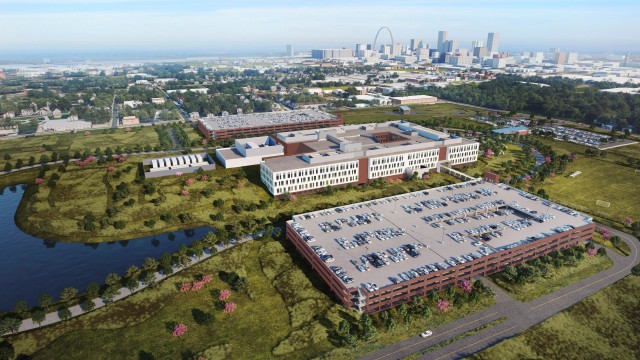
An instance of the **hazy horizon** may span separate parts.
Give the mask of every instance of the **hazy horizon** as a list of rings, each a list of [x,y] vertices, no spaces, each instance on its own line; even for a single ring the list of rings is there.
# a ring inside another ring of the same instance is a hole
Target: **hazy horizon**
[[[379,1],[352,1],[348,3],[330,0],[317,4],[301,4],[290,0],[249,0],[239,5],[227,0],[218,1],[192,0],[188,4],[166,0],[94,0],[90,2],[81,0],[0,0],[0,60],[18,59],[26,56],[47,57],[94,54],[100,57],[111,53],[159,56],[194,56],[210,54],[266,55],[284,53],[286,44],[292,44],[297,51],[319,48],[354,48],[356,43],[372,43],[378,29],[383,26],[391,28],[395,42],[407,44],[412,37],[435,46],[438,30],[446,30],[459,47],[469,49],[473,40],[486,40],[488,32],[500,32],[500,51],[546,51],[553,46],[565,51],[594,52],[639,52],[640,43],[636,36],[640,31],[634,15],[640,13],[640,3],[622,0],[606,3],[590,0],[581,1],[567,0],[512,1],[500,0],[485,4],[467,0],[453,0],[441,5],[429,5],[419,1],[401,0],[392,3]],[[389,35],[382,31],[377,43],[390,43]]]

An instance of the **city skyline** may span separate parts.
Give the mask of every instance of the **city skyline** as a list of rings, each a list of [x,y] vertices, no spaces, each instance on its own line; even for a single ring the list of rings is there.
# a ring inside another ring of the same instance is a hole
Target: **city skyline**
[[[595,1],[544,1],[517,3],[498,1],[480,6],[469,1],[455,1],[442,5],[427,5],[414,1],[394,2],[392,6],[379,2],[354,1],[348,4],[331,0],[319,5],[300,5],[288,0],[274,2],[250,1],[239,5],[226,1],[217,2],[193,1],[187,6],[166,0],[100,0],[87,4],[78,0],[0,0],[0,30],[4,35],[0,40],[0,49],[4,53],[47,51],[165,51],[285,52],[285,44],[292,44],[295,49],[303,50],[315,47],[354,47],[356,43],[371,43],[377,29],[382,26],[391,27],[396,41],[407,45],[412,38],[436,48],[438,30],[447,30],[449,39],[466,48],[474,40],[485,39],[488,32],[500,33],[500,50],[515,51],[545,51],[552,46],[568,51],[600,51],[637,52],[640,46],[635,38],[633,15],[640,7],[631,1],[618,1],[617,6],[605,5]],[[24,27],[25,23],[51,24],[45,32],[41,26]],[[382,34],[381,43],[391,42]]]

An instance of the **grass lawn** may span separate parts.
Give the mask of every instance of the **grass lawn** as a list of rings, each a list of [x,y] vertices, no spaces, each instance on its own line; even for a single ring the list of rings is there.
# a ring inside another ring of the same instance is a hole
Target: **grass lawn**
[[[640,277],[631,275],[581,301],[577,304],[516,336],[470,357],[475,360],[540,359],[640,359],[640,353],[640,304],[637,295],[640,291]]]
[[[145,156],[135,155],[127,158],[124,163],[110,162],[101,165],[93,164],[83,167],[69,165],[65,173],[58,173],[60,177],[55,188],[51,189],[47,184],[56,170],[47,171],[44,183],[38,186],[33,184],[34,177],[28,180],[29,188],[18,210],[18,225],[24,230],[35,236],[64,241],[98,242],[127,239],[168,231],[205,225],[217,227],[229,226],[246,230],[267,223],[278,223],[294,214],[319,209],[437,186],[441,184],[458,181],[448,175],[434,173],[429,180],[423,180],[339,190],[333,195],[320,193],[301,196],[297,201],[289,202],[277,201],[261,209],[237,211],[234,206],[256,206],[272,199],[259,178],[259,166],[246,167],[246,178],[238,178],[239,169],[225,169],[221,167],[205,173],[209,178],[205,181],[200,181],[198,176],[186,174],[180,178],[173,176],[145,180],[144,183],[155,184],[157,190],[152,194],[145,194],[139,172],[139,163]],[[125,220],[126,226],[122,229],[116,229],[112,226],[100,227],[100,219],[107,219],[106,210],[114,205],[119,211],[109,219],[113,221]],[[78,228],[77,222],[89,213],[95,217],[96,229],[90,232]],[[112,196],[121,182],[128,184],[129,195],[120,201],[114,201]],[[145,220],[157,220],[153,227],[144,226]],[[224,205],[219,208],[213,205],[214,200],[224,200]],[[189,186],[184,183],[189,177],[198,180]],[[211,220],[218,212],[223,214],[223,220]],[[116,167],[116,172],[107,172],[108,164]],[[189,219],[180,219],[179,214],[189,214]],[[181,195],[182,190],[188,190],[188,196]],[[126,206],[126,201],[134,201],[134,205]],[[169,219],[160,219],[165,214],[171,215]],[[119,170],[122,174],[120,178],[114,178]],[[153,203],[163,197],[165,202]]]
[[[485,125],[468,119],[470,117],[475,116],[478,109],[461,105],[445,103],[438,103],[425,105],[415,104],[409,105],[412,110],[412,115],[403,115],[398,112],[398,106],[390,106],[348,110],[340,110],[328,111],[331,113],[338,114],[342,114],[346,124],[355,124],[377,122],[381,122],[393,120],[405,120],[412,121],[432,119],[442,119],[442,125],[446,127],[458,127],[466,124],[476,126]],[[448,121],[446,118],[452,118]]]
[[[593,241],[612,250],[621,255],[625,256],[629,256],[630,252],[629,246],[626,242],[622,241],[616,246],[609,240],[605,240],[600,233],[594,231],[593,236]]]
[[[118,145],[123,149],[128,147],[133,148],[137,147],[142,148],[147,145],[156,146],[159,142],[159,138],[153,126],[133,127],[129,133],[124,129],[99,129],[89,130],[91,135],[85,135],[85,131],[78,131],[74,133],[61,133],[23,138],[10,138],[0,139],[0,159],[4,159],[5,154],[11,154],[11,162],[14,166],[17,159],[22,159],[26,164],[30,156],[34,156],[37,162],[43,154],[50,158],[54,151],[60,154],[67,152],[72,156],[77,150],[81,153],[86,150],[93,151],[99,147],[103,152],[108,146],[114,150]],[[196,129],[189,127],[184,127],[185,131],[191,140],[198,140],[202,138]],[[42,145],[51,146],[51,150],[42,152],[38,151]]]
[[[559,202],[580,211],[623,224],[626,217],[634,219],[640,218],[640,207],[637,203],[637,190],[640,179],[640,173],[625,165],[624,157],[609,153],[606,158],[596,157],[588,157],[584,155],[585,146],[561,141],[542,140],[546,143],[551,145],[558,154],[578,153],[579,158],[567,167],[563,174],[554,178],[547,178],[543,184],[537,184],[535,188],[544,188],[552,200]],[[610,202],[610,207],[605,207],[596,205],[597,200]],[[576,177],[572,178],[568,176],[575,171],[583,172]],[[638,156],[633,148],[626,150]]]
[[[480,157],[476,163],[462,169],[463,172],[476,177],[482,177],[485,171],[495,172],[501,175],[501,179],[508,177],[506,176],[516,177],[526,173],[535,163],[524,163],[523,160],[524,155],[521,147],[515,144],[508,143],[503,155],[494,155],[492,158]],[[504,170],[508,161],[510,161],[516,166],[513,170],[507,173]]]
[[[596,256],[592,257],[587,256],[582,260],[578,261],[578,266],[574,267],[564,266],[557,269],[553,269],[548,277],[538,277],[532,282],[521,285],[505,282],[497,276],[491,276],[492,281],[506,291],[510,296],[519,301],[529,301],[550,293],[596,274],[611,267],[614,263],[606,256]]]
[[[201,354],[208,359],[308,359],[320,356],[327,358],[353,358],[391,343],[414,336],[426,327],[436,327],[493,304],[494,299],[483,296],[478,303],[466,304],[443,313],[432,310],[432,316],[427,319],[416,317],[412,324],[408,325],[399,320],[396,328],[390,331],[380,328],[377,338],[371,343],[360,342],[352,349],[337,348],[330,338],[338,323],[344,319],[356,323],[359,315],[338,305],[330,298],[325,285],[299,256],[289,243],[272,240],[247,243],[226,251],[188,269],[157,285],[109,306],[59,324],[12,336],[8,339],[16,349],[16,353],[31,355],[35,359],[160,359],[193,358]],[[193,280],[200,274],[216,274],[220,271],[234,271],[249,280],[247,293],[233,291],[229,300],[237,304],[236,311],[229,315],[213,309],[211,289],[229,289],[216,275],[211,283],[198,293],[183,294],[176,289],[180,283]],[[214,313],[216,317],[212,325],[197,325],[192,314],[193,308]],[[189,328],[183,338],[174,338],[166,326],[171,322],[185,323]]]

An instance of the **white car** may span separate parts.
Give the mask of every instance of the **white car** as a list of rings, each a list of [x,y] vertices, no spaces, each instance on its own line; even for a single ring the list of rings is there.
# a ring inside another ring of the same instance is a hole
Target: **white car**
[[[432,335],[434,333],[430,330],[428,330],[424,332],[419,335],[423,338],[426,338]]]

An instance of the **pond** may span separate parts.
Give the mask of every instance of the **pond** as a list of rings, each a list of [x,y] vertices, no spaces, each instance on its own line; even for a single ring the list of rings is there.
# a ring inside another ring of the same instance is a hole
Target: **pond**
[[[143,237],[136,239],[92,244],[59,242],[40,239],[24,233],[15,224],[14,215],[24,192],[24,184],[0,189],[0,228],[2,232],[0,236],[0,311],[10,311],[18,300],[26,300],[30,306],[38,306],[38,298],[43,294],[48,294],[57,300],[61,291],[66,287],[74,287],[81,291],[85,290],[89,282],[94,281],[102,284],[107,274],[114,272],[122,275],[131,264],[141,266],[145,258],[152,257],[158,259],[163,252],[173,253],[177,251],[181,244],[189,245],[202,237],[213,228],[203,227]]]

